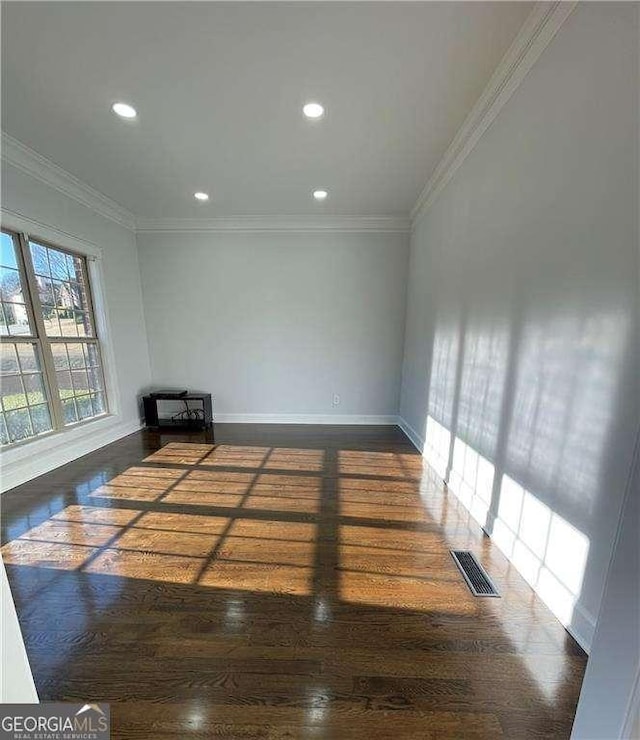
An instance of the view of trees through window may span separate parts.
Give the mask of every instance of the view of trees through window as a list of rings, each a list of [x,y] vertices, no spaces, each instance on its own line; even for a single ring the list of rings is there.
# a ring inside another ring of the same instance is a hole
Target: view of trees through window
[[[0,433],[2,445],[6,445],[59,429],[106,413],[107,408],[99,343],[97,338],[85,257],[8,231],[2,231],[0,246]]]

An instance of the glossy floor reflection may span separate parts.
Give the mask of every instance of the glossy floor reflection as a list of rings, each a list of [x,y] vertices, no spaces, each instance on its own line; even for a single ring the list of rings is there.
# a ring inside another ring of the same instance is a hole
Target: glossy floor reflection
[[[586,660],[581,650],[423,462],[398,429],[381,427],[317,427],[218,425],[216,445],[198,435],[164,437],[144,432],[127,438],[3,495],[3,552],[40,698],[112,701],[113,737],[422,738],[568,737]],[[448,552],[452,547],[475,550],[503,594],[503,599],[476,599],[470,594]]]

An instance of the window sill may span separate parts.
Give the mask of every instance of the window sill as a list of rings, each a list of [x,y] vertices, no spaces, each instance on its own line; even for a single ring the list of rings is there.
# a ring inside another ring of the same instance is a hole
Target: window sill
[[[1,478],[0,490],[5,491],[33,478],[136,431],[142,426],[139,419],[123,419],[118,415],[106,414],[98,418],[79,422],[70,427],[52,432],[37,438],[21,442],[0,450]]]
[[[14,442],[0,447],[0,454],[5,455],[5,453],[18,448],[34,444],[43,440],[48,440],[59,436],[64,435],[78,427],[93,424],[107,418],[114,418],[114,414],[106,413],[68,425],[61,429],[54,429],[35,436]]]

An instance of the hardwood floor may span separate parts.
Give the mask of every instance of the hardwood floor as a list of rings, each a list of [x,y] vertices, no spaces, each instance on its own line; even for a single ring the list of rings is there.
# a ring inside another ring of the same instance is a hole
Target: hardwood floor
[[[586,662],[585,654],[422,460],[399,429],[388,427],[216,425],[216,447],[202,437],[137,433],[2,495],[2,550],[40,699],[111,702],[112,738],[156,738],[456,738],[568,738]],[[473,598],[448,552],[453,548],[471,549],[478,555],[501,592],[501,599]]]

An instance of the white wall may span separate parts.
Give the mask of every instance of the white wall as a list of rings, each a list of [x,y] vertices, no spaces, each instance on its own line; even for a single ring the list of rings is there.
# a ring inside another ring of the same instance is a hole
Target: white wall
[[[593,643],[592,649],[584,678],[572,734],[573,740],[600,740],[604,738],[626,738],[638,740],[640,727],[640,544],[638,534],[640,523],[640,439],[639,435],[633,474],[630,479]]]
[[[114,385],[111,399],[114,416],[4,451],[0,457],[2,465],[2,490],[8,489],[133,431],[139,426],[138,394],[150,381],[148,352],[141,298],[140,277],[135,236],[132,231],[94,212],[38,179],[2,161],[2,191],[3,225],[14,226],[15,214],[20,214],[33,223],[33,232],[42,237],[49,235],[51,241],[77,249],[74,238],[85,240],[101,250],[100,270],[104,283]]]
[[[38,697],[35,685],[29,665],[23,639],[3,562],[0,558],[0,653],[2,657],[0,664],[0,703],[38,703]]]
[[[146,320],[154,385],[207,389],[215,396],[214,409],[218,420],[241,415],[305,415],[349,419],[365,416],[370,420],[397,414],[403,341],[408,238],[406,234],[380,233],[142,233],[138,235]],[[332,406],[333,393],[340,394],[340,405]]]
[[[637,4],[589,3],[578,6],[440,196],[417,222],[412,235],[401,414],[419,437],[426,438],[425,454],[449,481],[450,486],[586,648],[591,642],[629,470],[638,415],[638,120],[637,59],[638,8]]]

